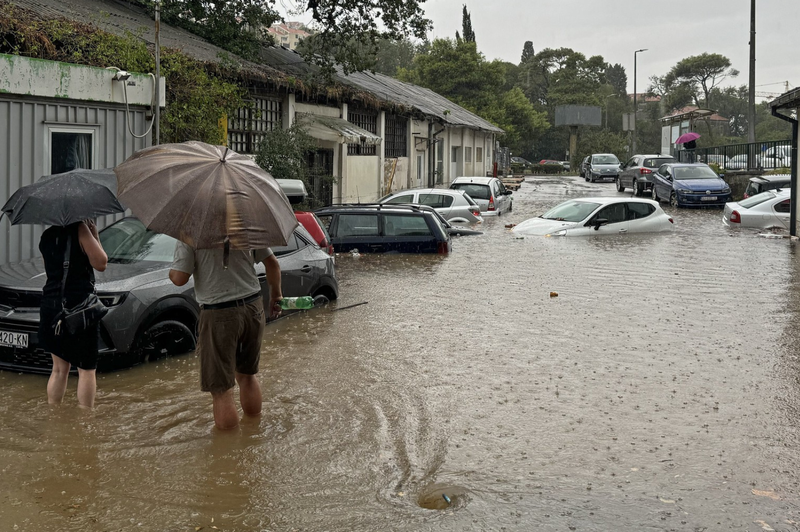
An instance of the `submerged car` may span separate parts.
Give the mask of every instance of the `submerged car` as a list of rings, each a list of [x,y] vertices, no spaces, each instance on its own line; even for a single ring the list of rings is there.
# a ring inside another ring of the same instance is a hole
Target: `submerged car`
[[[375,253],[431,253],[446,254],[451,251],[451,238],[434,209],[426,206],[413,205],[371,204],[347,204],[328,206],[315,211],[330,235],[332,244],[336,252],[349,252],[353,251]]]
[[[475,223],[483,221],[480,206],[463,190],[426,188],[410,189],[396,192],[383,197],[377,202],[384,204],[418,204],[430,206],[436,210],[442,217],[455,223]]]
[[[537,218],[528,219],[512,228],[512,232],[521,236],[586,236],[633,233],[664,232],[673,230],[674,220],[666,214],[656,202],[647,199],[612,197],[597,197],[573,199],[566,201],[556,206]]]
[[[586,159],[584,164],[583,173],[585,180],[593,182],[598,181],[605,181],[607,180],[616,181],[621,171],[621,164],[618,158],[613,154],[593,154]]]
[[[723,214],[723,223],[730,227],[742,227],[760,229],[788,229],[790,224],[791,195],[789,189],[778,189],[763,192],[737,202],[725,203]]]
[[[674,207],[704,207],[709,206],[722,207],[730,200],[731,190],[728,184],[712,169],[705,163],[668,163],[660,166],[658,170],[652,176],[653,181],[652,198],[656,201],[668,201]]]
[[[765,175],[752,177],[749,179],[747,187],[743,195],[744,199],[768,190],[772,190],[784,188],[789,188],[792,176],[783,174],[785,175]]]
[[[501,215],[507,212],[511,212],[513,208],[512,199],[512,191],[507,189],[501,180],[495,177],[470,177],[459,177],[452,181],[450,189],[461,190],[468,194],[479,206],[483,216]]]
[[[109,309],[100,326],[98,371],[103,371],[134,365],[147,360],[192,351],[195,346],[199,306],[194,298],[193,279],[186,285],[177,288],[167,277],[174,256],[175,238],[148,230],[137,218],[127,217],[102,230],[99,236],[109,258],[105,272],[95,272],[98,296]],[[0,266],[0,340],[0,368],[18,371],[49,373],[52,362],[50,356],[40,347],[38,339],[39,307],[46,278],[41,258]],[[321,300],[332,300],[338,298],[338,286],[332,257],[319,247],[311,236],[302,226],[298,225],[286,246],[272,248],[281,266],[282,293],[285,297],[312,296]],[[270,296],[263,265],[259,263],[256,267],[265,300]]]

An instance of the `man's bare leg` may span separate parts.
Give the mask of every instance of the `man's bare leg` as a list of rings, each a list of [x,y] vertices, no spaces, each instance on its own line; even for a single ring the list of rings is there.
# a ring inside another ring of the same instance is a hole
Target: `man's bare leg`
[[[96,370],[86,370],[78,368],[78,385],[77,394],[79,405],[88,408],[92,408],[94,404],[96,392]]]
[[[54,355],[51,355],[53,363],[51,374],[47,386],[47,395],[49,404],[60,404],[63,400],[67,385],[70,368],[70,364],[66,361]]]
[[[256,417],[260,415],[262,408],[262,395],[259,382],[258,381],[256,375],[249,375],[238,373],[234,375],[239,386],[240,400],[244,414],[251,417]]]
[[[214,418],[216,427],[220,430],[230,430],[236,428],[239,422],[239,417],[234,400],[233,390],[232,388],[224,392],[212,393]]]

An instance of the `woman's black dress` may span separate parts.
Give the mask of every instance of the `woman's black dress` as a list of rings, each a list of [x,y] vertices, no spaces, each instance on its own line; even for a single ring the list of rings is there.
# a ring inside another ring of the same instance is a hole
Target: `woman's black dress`
[[[63,330],[59,336],[55,335],[54,327],[56,318],[62,309],[61,296],[61,285],[64,258],[68,234],[72,237],[70,247],[70,264],[64,293],[67,307],[72,307],[84,301],[88,295],[94,292],[95,277],[94,270],[80,245],[78,231],[80,222],[66,227],[53,226],[44,231],[40,240],[39,249],[43,258],[47,279],[44,287],[40,313],[39,340],[43,349],[82,369],[97,369],[99,324],[75,335],[71,335]]]

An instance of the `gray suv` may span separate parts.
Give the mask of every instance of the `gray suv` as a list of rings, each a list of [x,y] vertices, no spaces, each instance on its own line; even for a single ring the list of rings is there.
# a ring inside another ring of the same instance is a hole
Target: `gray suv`
[[[168,355],[185,353],[194,350],[199,306],[194,297],[193,280],[182,287],[177,287],[168,280],[168,272],[174,255],[175,241],[172,237],[150,231],[137,218],[127,217],[100,231],[100,238],[109,258],[107,269],[96,274],[98,296],[110,310],[101,322],[99,343],[100,355],[98,370],[105,371],[133,365]],[[39,308],[45,277],[41,257],[20,263],[0,265],[0,369],[38,373],[50,373],[51,359],[38,345]],[[302,226],[298,226],[286,246],[272,248],[281,266],[282,291],[285,297],[312,295],[321,302],[338,298],[338,288],[333,257],[319,247],[311,236]],[[263,265],[257,264],[264,299],[269,297]]]
[[[675,161],[671,155],[649,154],[639,154],[633,156],[624,164],[616,182],[617,191],[624,192],[626,188],[631,189],[635,196],[642,196],[645,191],[652,191],[652,174],[663,164]]]

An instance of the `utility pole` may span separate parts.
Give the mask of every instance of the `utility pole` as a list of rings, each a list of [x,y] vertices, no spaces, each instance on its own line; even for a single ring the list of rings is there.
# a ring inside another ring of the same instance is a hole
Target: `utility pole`
[[[155,5],[155,73],[154,96],[155,100],[154,119],[154,145],[160,145],[160,16],[161,0],[156,0]]]
[[[633,116],[632,139],[632,154],[637,154],[637,137],[638,129],[636,125],[637,105],[637,54],[641,52],[647,51],[647,49],[641,49],[634,52],[634,96],[633,101],[634,105]]]
[[[756,38],[756,0],[751,0],[750,27],[750,38],[749,45],[750,49],[749,66],[749,88],[748,111],[748,143],[756,143],[755,132],[755,120],[756,116],[755,107],[755,68],[756,58],[755,54]]]

